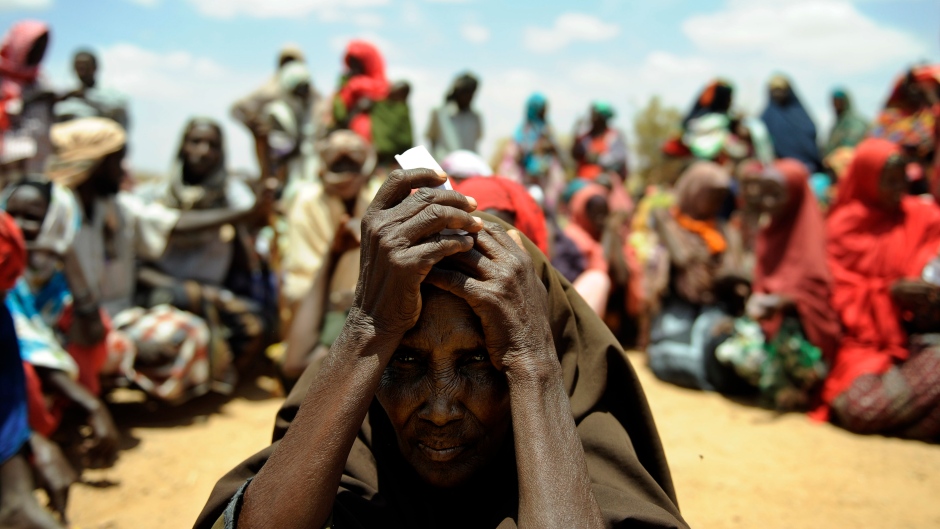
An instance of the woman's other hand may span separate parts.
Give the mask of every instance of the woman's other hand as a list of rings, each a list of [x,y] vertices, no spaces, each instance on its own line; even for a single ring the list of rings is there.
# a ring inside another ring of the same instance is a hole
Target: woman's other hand
[[[361,250],[360,273],[349,324],[366,326],[378,336],[399,339],[417,322],[421,312],[420,286],[433,266],[445,257],[470,250],[474,244],[472,234],[482,229],[482,222],[468,213],[476,209],[476,201],[457,192],[432,188],[441,185],[446,179],[431,169],[394,170],[378,192],[361,223]],[[441,235],[444,229],[463,230],[469,234]]]

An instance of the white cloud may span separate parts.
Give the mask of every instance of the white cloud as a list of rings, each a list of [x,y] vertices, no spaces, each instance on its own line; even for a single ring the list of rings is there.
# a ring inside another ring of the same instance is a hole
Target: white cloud
[[[269,18],[288,18],[303,17],[316,12],[328,12],[343,9],[379,6],[388,4],[390,0],[189,0],[202,14],[214,18],[230,18],[241,16],[264,19]]]
[[[759,54],[772,61],[796,61],[845,74],[870,71],[889,64],[911,62],[921,59],[926,52],[926,47],[912,36],[899,30],[882,25],[862,14],[848,0],[800,1],[763,0],[755,1],[732,0],[724,11],[690,17],[681,25],[685,35],[704,51],[718,53]]]
[[[139,169],[162,172],[170,167],[183,125],[188,118],[198,115],[206,115],[217,119],[223,124],[229,166],[236,168],[255,168],[254,149],[245,127],[229,118],[229,105],[262,83],[272,73],[265,71],[236,71],[213,60],[184,51],[158,52],[127,43],[121,43],[98,50],[102,84],[119,90],[129,97],[131,114],[129,154],[132,166]],[[75,85],[69,64],[64,62],[48,66],[54,85],[62,87]]]
[[[490,37],[490,31],[487,27],[474,23],[467,23],[460,28],[461,36],[466,40],[473,43],[479,44],[487,42]]]
[[[556,18],[554,26],[549,28],[527,27],[524,31],[524,44],[527,49],[538,52],[550,52],[559,50],[576,41],[596,42],[611,39],[618,35],[620,30],[618,25],[605,22],[594,16],[578,13],[564,13]]]
[[[161,3],[162,0],[125,0],[125,1],[145,7],[154,7]]]
[[[0,11],[29,10],[42,10],[47,9],[52,6],[54,0],[0,0]]]

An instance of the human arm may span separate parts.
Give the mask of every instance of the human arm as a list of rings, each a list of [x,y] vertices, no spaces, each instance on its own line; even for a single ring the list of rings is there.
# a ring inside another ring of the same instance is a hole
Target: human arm
[[[405,333],[416,322],[421,310],[420,285],[433,265],[445,256],[470,249],[473,242],[469,235],[441,235],[443,229],[461,229],[472,233],[481,229],[478,221],[468,213],[477,205],[456,192],[424,188],[412,195],[411,189],[439,186],[444,180],[435,171],[421,170],[394,171],[379,191],[363,220],[360,273],[354,303],[342,332],[331,348],[330,355],[304,399],[290,429],[246,491],[237,525],[242,529],[262,528],[321,527],[331,514],[339,482],[351,447],[376,391],[384,369]]]
[[[110,466],[116,458],[117,454],[119,435],[110,413],[102,401],[62,370],[54,369],[36,368],[37,373],[43,381],[43,385],[50,388],[69,402],[73,403],[85,412],[87,419],[87,424],[91,427],[92,435],[84,447],[86,453],[90,460],[92,466],[97,467]]]
[[[478,235],[474,249],[451,257],[461,271],[434,268],[427,282],[463,298],[480,318],[487,348],[494,366],[506,374],[509,389],[520,495],[518,527],[603,527],[604,523],[592,487],[580,438],[577,433],[549,325],[547,310],[547,292],[536,275],[531,259],[515,240],[498,225],[489,222]]]
[[[34,431],[30,437],[29,447],[32,457],[32,464],[36,472],[38,485],[48,494],[51,509],[60,515],[63,523],[68,524],[67,515],[67,508],[69,492],[71,485],[78,481],[78,475],[66,458],[59,446],[54,442]]]

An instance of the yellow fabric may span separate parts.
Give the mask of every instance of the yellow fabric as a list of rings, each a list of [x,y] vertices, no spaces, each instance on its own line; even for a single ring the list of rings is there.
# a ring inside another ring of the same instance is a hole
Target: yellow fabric
[[[66,187],[75,188],[87,180],[105,157],[122,149],[126,142],[126,132],[118,123],[110,119],[97,117],[87,117],[52,125],[50,132],[50,137],[54,150],[54,155],[50,158],[46,170],[47,175],[50,180]]]
[[[341,199],[326,194],[320,182],[312,183],[300,190],[289,211],[287,238],[284,254],[284,283],[282,293],[290,303],[299,301],[311,287],[316,273],[324,264],[337,229],[346,210]],[[330,301],[341,301],[345,294],[354,292],[359,270],[359,249],[355,248],[341,256],[330,283]],[[372,179],[363,188],[358,197],[353,212],[353,216],[361,219],[382,183],[377,179]]]

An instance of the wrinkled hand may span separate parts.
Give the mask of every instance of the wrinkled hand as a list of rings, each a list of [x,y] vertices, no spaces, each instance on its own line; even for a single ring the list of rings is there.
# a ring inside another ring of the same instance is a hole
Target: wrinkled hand
[[[467,302],[481,320],[486,346],[497,369],[511,373],[529,373],[558,364],[549,323],[547,292],[545,287],[537,276],[530,256],[499,224],[485,222],[483,230],[476,235],[476,244],[472,250],[449,257],[444,266],[436,266],[428,276],[427,282],[462,298]]]
[[[60,515],[61,519],[66,525],[68,524],[66,515],[69,491],[71,485],[78,481],[78,475],[69,463],[58,445],[41,435],[34,432],[30,438],[30,448],[33,455],[33,464],[36,470],[39,485],[47,493],[52,510]]]
[[[350,318],[353,325],[363,325],[376,335],[398,340],[417,323],[421,310],[420,285],[435,264],[445,257],[469,250],[473,245],[472,235],[441,235],[443,229],[455,229],[473,233],[481,230],[482,222],[468,213],[476,209],[476,202],[454,191],[430,189],[443,183],[445,179],[430,169],[394,170],[378,192],[361,223],[361,247],[360,274]],[[419,190],[411,195],[412,188]]]

